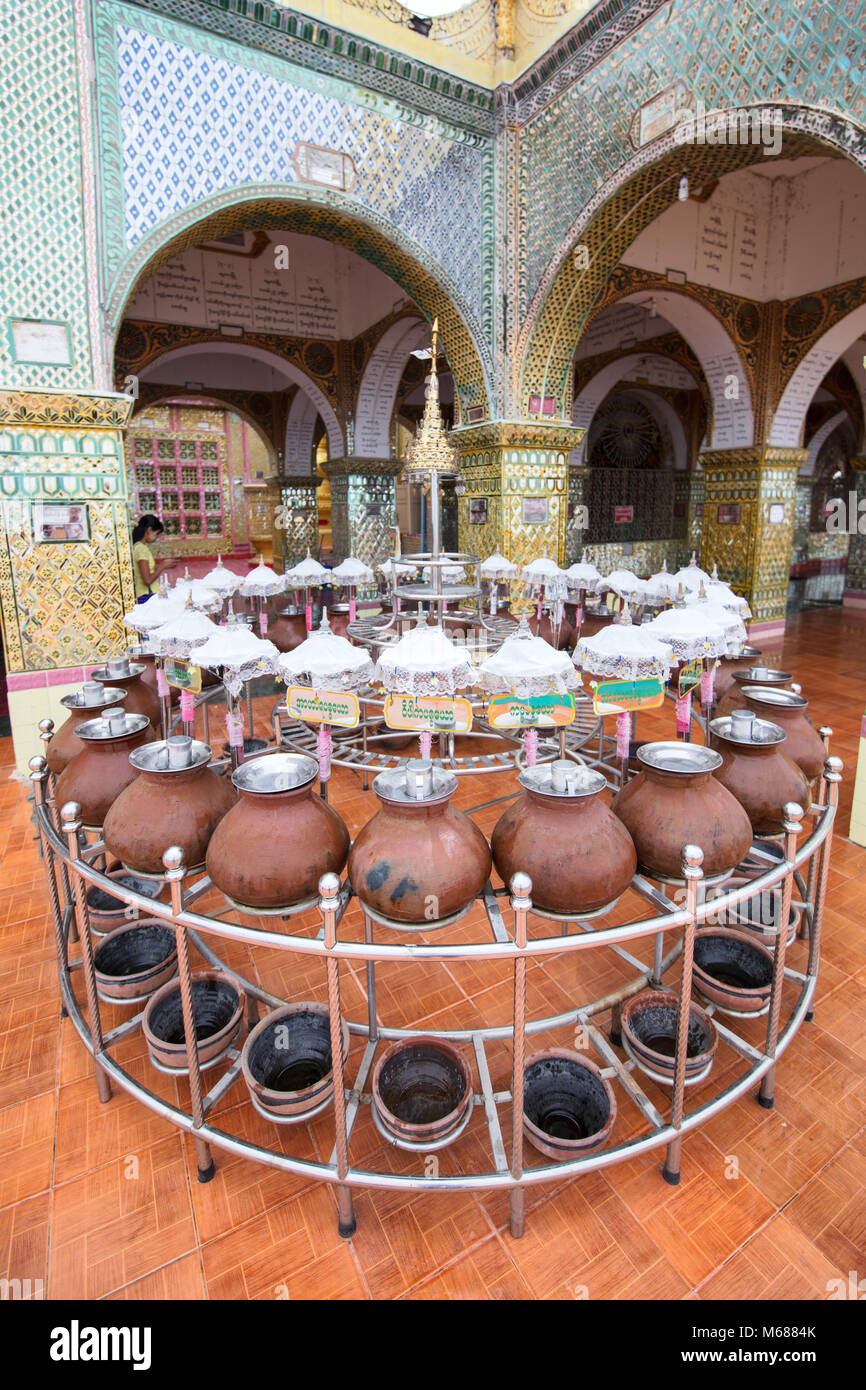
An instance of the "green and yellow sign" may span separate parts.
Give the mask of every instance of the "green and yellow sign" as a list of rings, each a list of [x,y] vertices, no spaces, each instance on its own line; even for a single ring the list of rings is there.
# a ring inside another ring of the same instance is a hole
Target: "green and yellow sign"
[[[664,688],[661,678],[646,678],[634,680],[608,681],[599,682],[595,687],[593,693],[593,705],[596,713],[601,715],[627,713],[659,707],[664,701]]]

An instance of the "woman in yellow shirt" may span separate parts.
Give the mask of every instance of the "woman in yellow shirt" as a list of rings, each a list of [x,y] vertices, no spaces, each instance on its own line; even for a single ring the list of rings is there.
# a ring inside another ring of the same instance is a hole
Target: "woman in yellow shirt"
[[[143,603],[152,596],[156,581],[163,572],[173,567],[173,561],[169,559],[155,561],[152,553],[149,547],[162,535],[164,528],[159,518],[152,514],[144,514],[132,531],[133,549],[133,562],[136,603]]]

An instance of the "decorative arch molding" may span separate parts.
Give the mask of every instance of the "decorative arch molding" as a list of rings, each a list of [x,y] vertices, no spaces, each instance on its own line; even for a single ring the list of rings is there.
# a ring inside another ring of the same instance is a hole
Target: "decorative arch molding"
[[[833,415],[818,428],[812,438],[808,447],[808,455],[805,463],[798,476],[802,478],[810,478],[815,476],[816,464],[821,450],[826,441],[831,437],[840,426],[847,422],[850,427],[850,421],[847,411],[841,410]]]
[[[329,448],[334,456],[339,456],[345,451],[343,431],[333,407],[323,392],[312,379],[292,363],[265,349],[247,344],[221,341],[207,343],[205,350],[209,353],[236,356],[240,354],[271,366],[286,385],[293,383],[312,400],[323,420],[328,433]],[[157,360],[162,364],[201,354],[203,344],[197,343],[169,349],[152,361],[150,368]],[[174,394],[178,393],[179,387],[174,387]]]
[[[569,368],[572,348],[614,267],[641,231],[676,200],[680,176],[686,174],[692,187],[698,187],[727,173],[764,161],[761,145],[743,144],[704,146],[676,143],[674,129],[637,152],[603,183],[594,197],[579,212],[544,273],[530,303],[512,356],[511,405],[514,414],[524,416],[530,395],[553,396],[560,416],[569,414]],[[755,105],[756,112],[781,112],[784,158],[789,159],[812,155],[846,157],[866,171],[866,131],[840,115],[806,106],[775,102]],[[588,269],[579,268],[572,253],[577,244],[587,247]]]
[[[474,312],[441,266],[428,267],[430,254],[384,219],[338,192],[294,189],[289,198],[283,185],[264,184],[224,190],[167,220],[130,250],[107,292],[105,310],[106,327],[113,346],[126,306],[154,271],[189,247],[249,228],[290,231],[336,242],[371,262],[398,284],[430,321],[438,316],[444,347],[455,378],[456,391],[463,410],[479,405],[489,415],[494,371],[490,348]]]
[[[850,349],[857,338],[866,332],[866,304],[861,304],[833,324],[808,351],[792,374],[779,400],[773,417],[769,438],[769,444],[780,447],[799,447],[809,406],[824,377],[836,361]]]
[[[313,398],[301,387],[293,398],[286,421],[283,467],[281,471],[288,475],[304,475],[312,472],[312,452],[317,421],[321,415]],[[329,452],[332,448],[331,436],[327,429]]]
[[[574,401],[572,409],[572,424],[583,427],[586,432],[576,453],[576,463],[583,465],[590,426],[599,406],[615,387],[622,383],[624,389],[641,393],[641,398],[664,422],[670,433],[674,449],[674,468],[688,468],[688,448],[682,424],[669,402],[649,389],[624,380],[628,372],[653,353],[636,351],[604,365],[584,386]]]
[[[378,341],[364,369],[355,409],[355,449],[359,455],[384,459],[390,456],[390,434],[393,411],[400,381],[411,351],[430,346],[430,326],[419,316],[407,316],[388,327]]]

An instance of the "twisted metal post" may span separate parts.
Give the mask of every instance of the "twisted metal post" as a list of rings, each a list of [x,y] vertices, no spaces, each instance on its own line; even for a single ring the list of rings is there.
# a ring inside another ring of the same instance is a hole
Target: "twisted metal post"
[[[798,803],[788,802],[783,809],[785,841],[784,847],[786,860],[790,866],[784,878],[779,919],[777,923],[771,996],[765,1050],[767,1056],[775,1057],[779,1031],[789,919],[792,895],[797,837],[801,829],[804,811]],[[764,1109],[772,1109],[774,1104],[775,1065],[765,1073],[758,1095],[758,1102]]]
[[[826,897],[832,839],[843,767],[842,760],[837,757],[830,757],[826,760],[821,782],[822,798],[826,796],[833,815],[833,821],[819,852],[819,869],[816,876],[816,886],[813,910],[807,975],[813,978],[817,976],[819,967],[823,914]],[[806,1022],[814,1019],[814,1007],[805,1014]]]
[[[695,937],[699,887],[703,877],[703,851],[698,845],[686,844],[683,848],[683,875],[686,886],[686,900],[685,909],[689,916],[683,927],[681,980],[677,1014],[676,1046],[672,1092],[671,1126],[679,1131],[683,1122],[686,1066],[691,1001]],[[679,1134],[667,1147],[663,1176],[670,1185],[679,1185],[680,1178],[682,1138]]]
[[[42,819],[39,813],[47,805],[47,785],[49,774],[45,757],[35,756],[29,760],[30,778],[33,785],[37,829],[42,857],[48,881],[48,891],[54,929],[58,966],[61,975],[68,970],[68,948],[63,923],[63,911],[60,905],[53,850],[44,831]],[[67,1017],[67,1009],[61,1004],[61,1017]],[[67,897],[66,904],[72,900]]]
[[[813,904],[812,911],[814,917],[814,906],[818,864],[820,860],[819,856],[813,855],[810,860],[807,877],[806,896],[807,904]],[[834,730],[829,726],[820,726],[818,732],[824,745],[825,753],[829,757],[829,744]],[[823,774],[819,780],[817,806],[822,809],[826,803],[827,783]],[[799,935],[802,940],[810,930],[805,911],[800,922]]]
[[[514,967],[512,1106],[511,1173],[515,1182],[519,1182],[523,1174],[523,1107],[525,1064],[526,982],[526,955],[515,958]],[[518,872],[511,878],[511,905],[514,916],[514,929],[515,945],[524,952],[527,944],[527,915],[531,907],[532,881],[526,873]],[[525,1216],[525,1193],[523,1187],[515,1186],[510,1189],[510,1232],[513,1238],[520,1238],[524,1234]]]
[[[101,1103],[106,1103],[111,1097],[111,1089],[108,1076],[100,1064],[99,1055],[105,1052],[96,984],[84,880],[75,872],[74,865],[79,856],[80,844],[79,837],[81,829],[80,806],[76,801],[64,804],[61,813],[62,831],[66,837],[74,888],[73,899],[82,951],[82,959],[88,1004],[88,1014],[93,1047],[98,1096]]]
[[[46,800],[55,830],[60,833],[60,819],[55,797],[56,776],[49,767],[47,785],[45,789]],[[47,718],[39,722],[39,733],[44,745],[44,755],[47,765],[48,749],[55,732],[54,720]],[[60,859],[59,866],[63,896],[66,902],[72,902],[72,894],[67,867],[64,861]],[[70,927],[69,940],[74,942],[77,938],[77,933],[74,916]]]
[[[348,1171],[348,1147],[339,973],[339,958],[329,954],[326,963],[331,1043],[332,1070],[334,1086],[335,1138],[338,1176],[337,1195],[339,1213],[338,1230],[340,1236],[347,1239],[355,1233],[356,1225],[351,1189],[344,1181]],[[336,928],[340,897],[340,881],[335,873],[327,873],[319,881],[319,908],[323,915],[324,929],[324,943],[326,951],[333,951],[336,944]]]
[[[204,1124],[204,1110],[192,991],[192,985],[186,928],[176,920],[174,925],[178,960],[178,977],[180,989],[193,1125],[193,1135],[196,1151],[199,1183],[209,1182],[214,1177],[215,1167],[208,1143],[195,1133]],[[170,889],[172,914],[176,919],[183,911],[183,881],[185,874],[182,849],[172,845],[163,853],[164,877]]]

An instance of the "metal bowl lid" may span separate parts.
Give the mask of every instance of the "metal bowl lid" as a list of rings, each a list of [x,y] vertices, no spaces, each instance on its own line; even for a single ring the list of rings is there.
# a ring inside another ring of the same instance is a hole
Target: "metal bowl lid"
[[[373,791],[383,800],[403,804],[419,804],[436,802],[451,796],[458,786],[458,778],[453,772],[434,765],[430,759],[409,759],[405,764],[379,774],[372,782]]]
[[[244,763],[233,772],[231,780],[239,791],[265,795],[284,793],[306,786],[314,780],[318,773],[317,761],[299,754],[283,753],[273,753],[254,758]]]
[[[304,612],[304,609],[296,605],[289,605],[276,610],[276,618],[301,616]]]
[[[722,759],[720,754],[705,746],[686,742],[672,741],[645,744],[637,750],[637,758],[646,767],[666,772],[688,775],[713,772],[722,765]]]
[[[131,764],[140,771],[167,773],[197,768],[209,763],[212,756],[212,748],[205,743],[182,735],[146,744],[130,753],[129,758]]]
[[[802,695],[792,690],[779,689],[775,686],[756,685],[744,685],[741,692],[744,698],[751,698],[762,703],[774,705],[780,708],[804,709],[808,703]]]
[[[127,692],[119,688],[107,686],[97,681],[85,681],[80,690],[69,695],[62,697],[61,702],[65,708],[72,709],[105,707],[121,703],[125,700]]]
[[[779,726],[759,718],[751,710],[734,710],[730,716],[725,716],[711,720],[710,727],[713,733],[728,741],[753,746],[775,745],[785,740],[787,734]]]
[[[142,731],[148,727],[150,721],[146,715],[127,713],[122,708],[112,707],[104,716],[81,723],[76,730],[77,736],[88,741],[102,741],[128,736]]]
[[[792,673],[770,668],[753,666],[747,669],[739,670],[733,673],[734,679],[746,683],[751,683],[764,685],[787,684],[792,678]]]
[[[94,670],[91,677],[96,681],[109,682],[113,680],[127,680],[142,674],[145,669],[144,665],[132,662],[128,657],[112,658],[103,666]]]
[[[534,792],[563,799],[577,799],[595,795],[607,785],[605,777],[602,773],[567,759],[557,759],[550,763],[540,764],[524,769],[517,780],[522,786]]]

